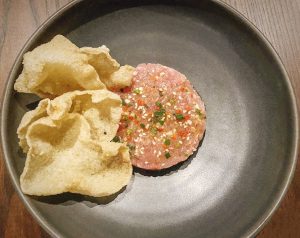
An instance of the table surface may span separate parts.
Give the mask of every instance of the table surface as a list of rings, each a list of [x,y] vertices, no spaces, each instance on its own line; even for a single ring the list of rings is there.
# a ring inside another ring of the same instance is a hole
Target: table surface
[[[258,27],[272,44],[281,58],[287,70],[295,90],[299,102],[300,95],[300,0],[223,0],[246,16],[254,25]],[[0,0],[0,88],[2,92],[11,67],[18,53],[26,41],[39,25],[44,22],[47,18],[71,0]],[[21,202],[11,184],[10,179],[7,173],[2,159],[0,159],[0,237],[49,237],[46,233],[33,219]],[[300,237],[300,169],[299,160],[294,179],[280,207],[261,233],[257,236],[261,238],[292,237]]]

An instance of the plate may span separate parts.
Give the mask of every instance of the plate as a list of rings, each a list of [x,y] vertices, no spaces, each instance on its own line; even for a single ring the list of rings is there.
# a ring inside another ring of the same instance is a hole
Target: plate
[[[141,237],[145,238],[166,237],[248,237],[256,235],[279,205],[291,180],[295,168],[298,136],[297,114],[294,94],[287,74],[273,48],[257,29],[238,13],[220,1],[127,1],[113,0],[91,1],[74,1],[59,11],[38,29],[26,44],[16,60],[7,83],[3,104],[1,127],[1,135],[5,161],[15,187],[26,206],[41,225],[52,235],[58,237]],[[198,151],[185,162],[166,171],[153,173],[136,170],[128,186],[115,196],[100,199],[70,194],[38,198],[23,195],[20,190],[19,178],[24,166],[25,157],[20,150],[16,133],[17,126],[29,105],[37,99],[30,95],[19,94],[13,91],[13,84],[21,69],[22,54],[40,44],[49,41],[55,34],[63,34],[79,46],[91,46],[95,47],[105,44],[110,48],[113,56],[123,64],[136,65],[143,62],[159,63],[177,69],[188,77],[205,102],[207,110],[207,128],[205,137]]]

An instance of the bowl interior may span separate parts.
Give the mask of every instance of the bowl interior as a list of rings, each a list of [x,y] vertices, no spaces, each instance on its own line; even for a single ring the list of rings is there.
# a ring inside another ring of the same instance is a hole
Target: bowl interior
[[[122,64],[136,65],[143,62],[160,63],[178,70],[188,77],[205,102],[207,111],[207,128],[205,137],[199,150],[185,162],[162,173],[150,173],[136,170],[129,185],[120,193],[112,197],[99,199],[69,194],[40,198],[21,195],[25,201],[40,220],[54,234],[69,237],[183,237],[238,237],[248,235],[257,229],[277,203],[286,186],[295,162],[295,152],[297,132],[295,107],[290,85],[280,63],[267,43],[250,27],[242,20],[220,5],[212,2],[180,1],[175,5],[163,4],[147,4],[151,1],[128,2],[124,1],[86,1],[76,5],[50,21],[32,38],[23,51],[31,49],[41,43],[48,41],[56,34],[63,34],[79,46],[91,46],[96,47],[104,44],[111,49],[111,54]],[[28,104],[37,101],[36,97],[13,92],[12,85],[22,67],[20,57],[11,75],[3,110],[3,122],[4,148],[9,169],[18,187],[18,180],[25,164],[25,155],[20,152],[16,130],[24,113],[28,110]]]

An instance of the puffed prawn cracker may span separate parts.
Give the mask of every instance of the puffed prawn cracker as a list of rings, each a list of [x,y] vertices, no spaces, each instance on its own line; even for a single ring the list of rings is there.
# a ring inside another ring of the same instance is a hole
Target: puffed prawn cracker
[[[101,81],[105,84],[108,89],[120,89],[131,85],[132,78],[133,76],[133,72],[135,68],[129,65],[121,66],[116,60],[111,57],[109,53],[109,49],[104,45],[98,48],[86,47],[80,48],[80,51],[84,53],[88,56],[88,60],[91,65],[95,68],[99,76]]]
[[[92,140],[91,129],[89,124],[82,114],[74,113],[69,113],[58,123],[52,120],[49,116],[41,118],[34,122],[30,125],[26,136],[29,148],[26,161],[25,167],[20,179],[21,188],[24,193],[31,195],[40,195],[38,196],[52,195],[67,192],[78,193],[98,197],[111,195],[117,192],[129,182],[132,174],[132,166],[130,161],[128,149],[124,144],[111,142],[100,142]]]
[[[124,65],[126,66],[121,66],[119,69],[112,74],[111,74],[109,79],[107,81],[103,81],[107,87],[107,88],[112,89],[119,89],[130,86],[132,82],[133,73],[135,69],[135,68],[129,65]]]
[[[93,66],[97,72],[101,80],[104,78],[109,78],[109,76],[120,68],[120,64],[114,59],[113,59],[109,53],[111,51],[104,45],[102,46],[97,48],[89,47],[84,47],[80,48],[80,52],[84,53],[88,58],[88,60],[89,64]]]
[[[19,144],[25,153],[28,151],[28,147],[27,142],[25,137],[27,132],[28,128],[32,123],[40,118],[47,116],[47,108],[50,102],[50,100],[48,99],[44,99],[40,101],[38,105],[35,109],[24,114],[17,130],[17,132],[19,140]]]
[[[16,91],[26,93],[33,93],[43,98],[53,98],[67,92],[78,90],[90,90],[103,89],[107,87],[115,89],[119,89],[130,85],[134,68],[126,65],[120,68],[120,64],[109,55],[109,50],[105,45],[97,48],[87,47],[79,48],[65,37],[61,35],[57,35],[49,42],[39,46],[24,55],[22,72],[17,79],[14,86]]]
[[[17,79],[14,87],[16,91],[26,93],[34,93],[43,98],[48,97],[53,98],[67,92],[76,90],[97,89],[102,89],[106,87],[100,80],[96,70],[89,64],[87,55],[81,52],[79,48],[66,38],[61,35],[57,35],[49,42],[39,46],[24,55],[23,66],[23,71]]]
[[[47,99],[43,99],[35,110],[27,112],[23,117],[17,131],[20,141],[20,145],[24,152],[28,152],[28,147],[25,136],[30,125],[39,118],[48,116],[57,123],[70,113],[77,113],[82,115],[90,125],[92,139],[99,141],[108,141],[112,140],[116,133],[118,128],[118,124],[120,119],[122,110],[120,97],[118,95],[107,90],[88,90],[84,91],[75,91],[64,94],[52,100]]]

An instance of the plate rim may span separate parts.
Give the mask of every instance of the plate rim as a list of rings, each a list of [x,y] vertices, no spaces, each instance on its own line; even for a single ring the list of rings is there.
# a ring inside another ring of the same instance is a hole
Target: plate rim
[[[288,90],[291,101],[294,133],[292,135],[292,148],[290,169],[283,183],[283,188],[275,198],[270,206],[256,222],[252,224],[243,236],[244,237],[255,237],[269,221],[282,202],[293,179],[296,167],[298,157],[299,135],[299,117],[297,105],[297,100],[295,92],[288,74],[278,53],[271,43],[266,37],[249,19],[236,9],[221,0],[211,0],[211,2],[219,6],[226,12],[233,16],[240,21],[262,42],[269,52],[282,74]],[[31,203],[22,192],[19,185],[19,178],[13,170],[13,165],[9,155],[10,153],[6,142],[7,140],[7,134],[5,129],[7,124],[8,107],[7,106],[13,87],[15,79],[14,75],[17,73],[17,66],[22,62],[22,58],[25,52],[27,52],[31,42],[35,40],[38,36],[60,16],[64,14],[68,10],[85,0],[73,0],[58,10],[39,26],[29,38],[24,45],[18,54],[10,71],[3,88],[1,102],[1,139],[2,155],[5,165],[14,188],[25,207],[42,228],[48,232],[53,237],[64,237],[54,226],[41,216],[39,210],[31,206]],[[176,3],[181,1],[175,1]]]

